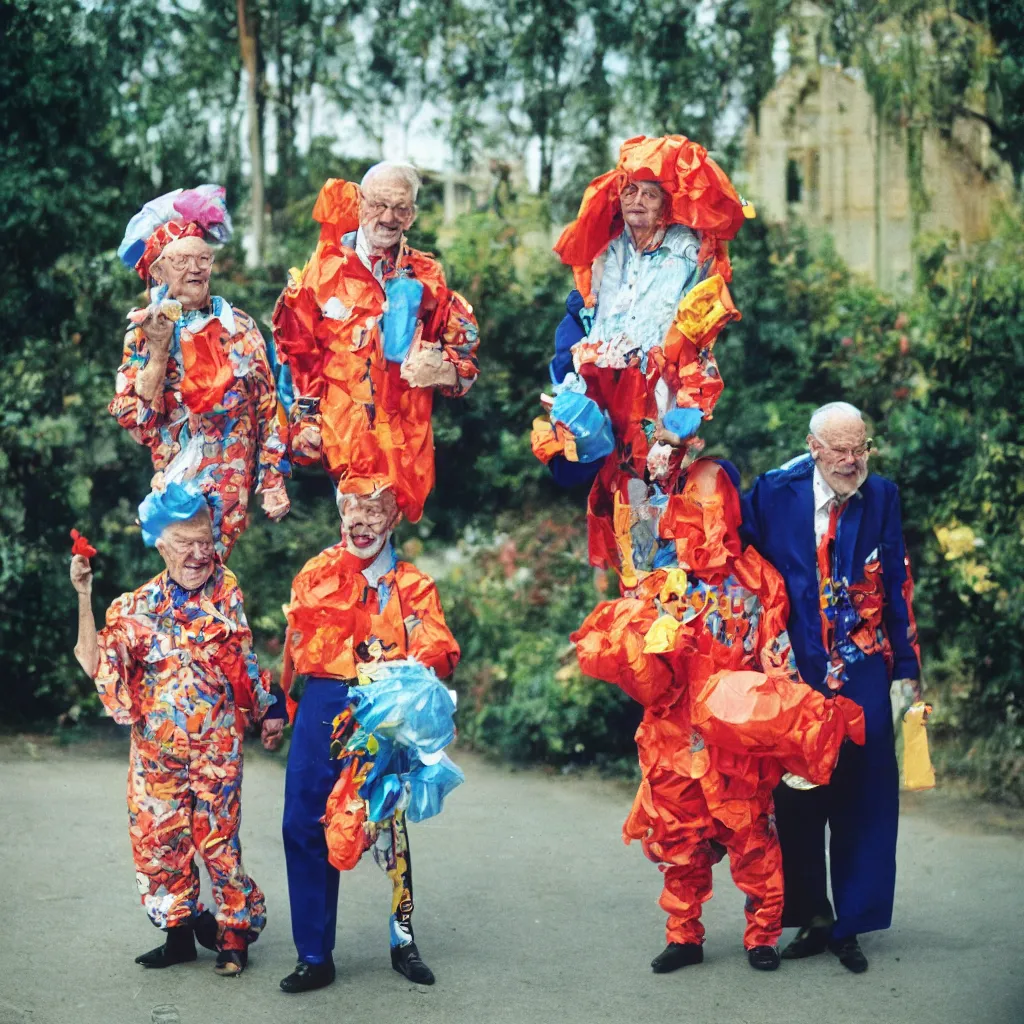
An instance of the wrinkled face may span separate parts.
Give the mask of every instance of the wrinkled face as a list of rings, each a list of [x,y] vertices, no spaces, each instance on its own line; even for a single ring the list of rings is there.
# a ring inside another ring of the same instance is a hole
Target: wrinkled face
[[[215,553],[210,516],[206,511],[188,521],[172,524],[165,529],[156,543],[156,548],[163,558],[169,574],[173,580],[186,590],[195,590],[203,586],[213,573],[215,566]]]
[[[620,200],[623,218],[634,234],[650,234],[660,226],[667,196],[658,183],[649,181],[631,182],[624,187],[621,193]]]
[[[411,187],[403,178],[383,173],[372,178],[361,193],[360,210],[360,225],[372,250],[382,252],[392,249],[398,244],[403,234],[414,222],[417,211]]]
[[[169,297],[177,299],[185,309],[199,309],[208,305],[210,298],[210,280],[214,258],[212,248],[202,238],[192,236],[177,239],[166,246],[150,270],[152,277],[160,283],[167,284]]]
[[[372,559],[382,550],[398,520],[398,510],[393,494],[388,490],[377,496],[359,496],[353,495],[346,497],[341,505],[341,535],[344,546],[355,555],[363,559]]]
[[[812,434],[807,435],[808,447],[824,479],[840,498],[848,497],[857,491],[865,481],[868,474],[867,466],[870,448],[864,422],[856,417],[837,415],[829,419],[816,436]]]

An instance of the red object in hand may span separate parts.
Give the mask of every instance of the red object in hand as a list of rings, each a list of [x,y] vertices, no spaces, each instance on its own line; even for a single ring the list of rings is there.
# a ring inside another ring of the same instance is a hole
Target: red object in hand
[[[81,534],[75,529],[71,529],[70,534],[73,540],[72,554],[83,556],[88,559],[93,557],[97,554],[97,550],[91,545],[85,536]]]

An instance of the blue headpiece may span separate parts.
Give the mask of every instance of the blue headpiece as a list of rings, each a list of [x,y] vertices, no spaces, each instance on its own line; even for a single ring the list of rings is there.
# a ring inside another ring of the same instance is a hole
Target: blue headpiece
[[[173,523],[187,521],[208,508],[206,497],[193,486],[172,481],[163,492],[152,492],[143,500],[138,509],[144,543],[149,547],[155,547],[157,541],[165,529]]]

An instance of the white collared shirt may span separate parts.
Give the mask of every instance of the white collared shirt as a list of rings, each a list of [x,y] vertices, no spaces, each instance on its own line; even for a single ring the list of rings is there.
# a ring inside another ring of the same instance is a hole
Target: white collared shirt
[[[828,531],[831,504],[836,500],[836,493],[824,479],[816,465],[813,474],[814,517],[815,544],[817,548]]]

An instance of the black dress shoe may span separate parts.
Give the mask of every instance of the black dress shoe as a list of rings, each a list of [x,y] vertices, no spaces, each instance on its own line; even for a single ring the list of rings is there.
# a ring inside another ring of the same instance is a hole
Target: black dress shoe
[[[669,943],[663,952],[652,960],[651,967],[654,973],[668,973],[683,967],[703,963],[703,944],[695,943]]]
[[[781,960],[777,946],[759,945],[748,950],[748,962],[752,968],[763,971],[773,971],[779,968]]]
[[[831,924],[828,925],[814,925],[800,929],[796,936],[783,950],[781,954],[781,959],[800,959],[820,954],[827,949],[831,930]]]
[[[433,973],[421,958],[414,942],[408,944],[391,948],[391,958],[393,969],[402,974],[414,983],[422,985],[432,985],[436,981]]]
[[[193,927],[195,938],[203,947],[213,951],[217,951],[218,925],[215,917],[209,910],[205,910],[193,920]]]
[[[856,935],[852,935],[839,940],[829,942],[828,947],[838,958],[841,964],[853,973],[862,973],[868,970],[868,961],[860,947]]]
[[[223,977],[237,977],[242,973],[247,965],[247,950],[221,950],[218,954],[214,968],[215,973]]]
[[[280,988],[286,993],[296,993],[314,990],[330,985],[335,979],[335,967],[332,959],[320,964],[311,964],[300,961],[294,971],[280,982]]]
[[[197,955],[191,924],[167,929],[167,938],[164,944],[135,958],[136,963],[148,968],[165,968],[180,963],[196,961]]]

